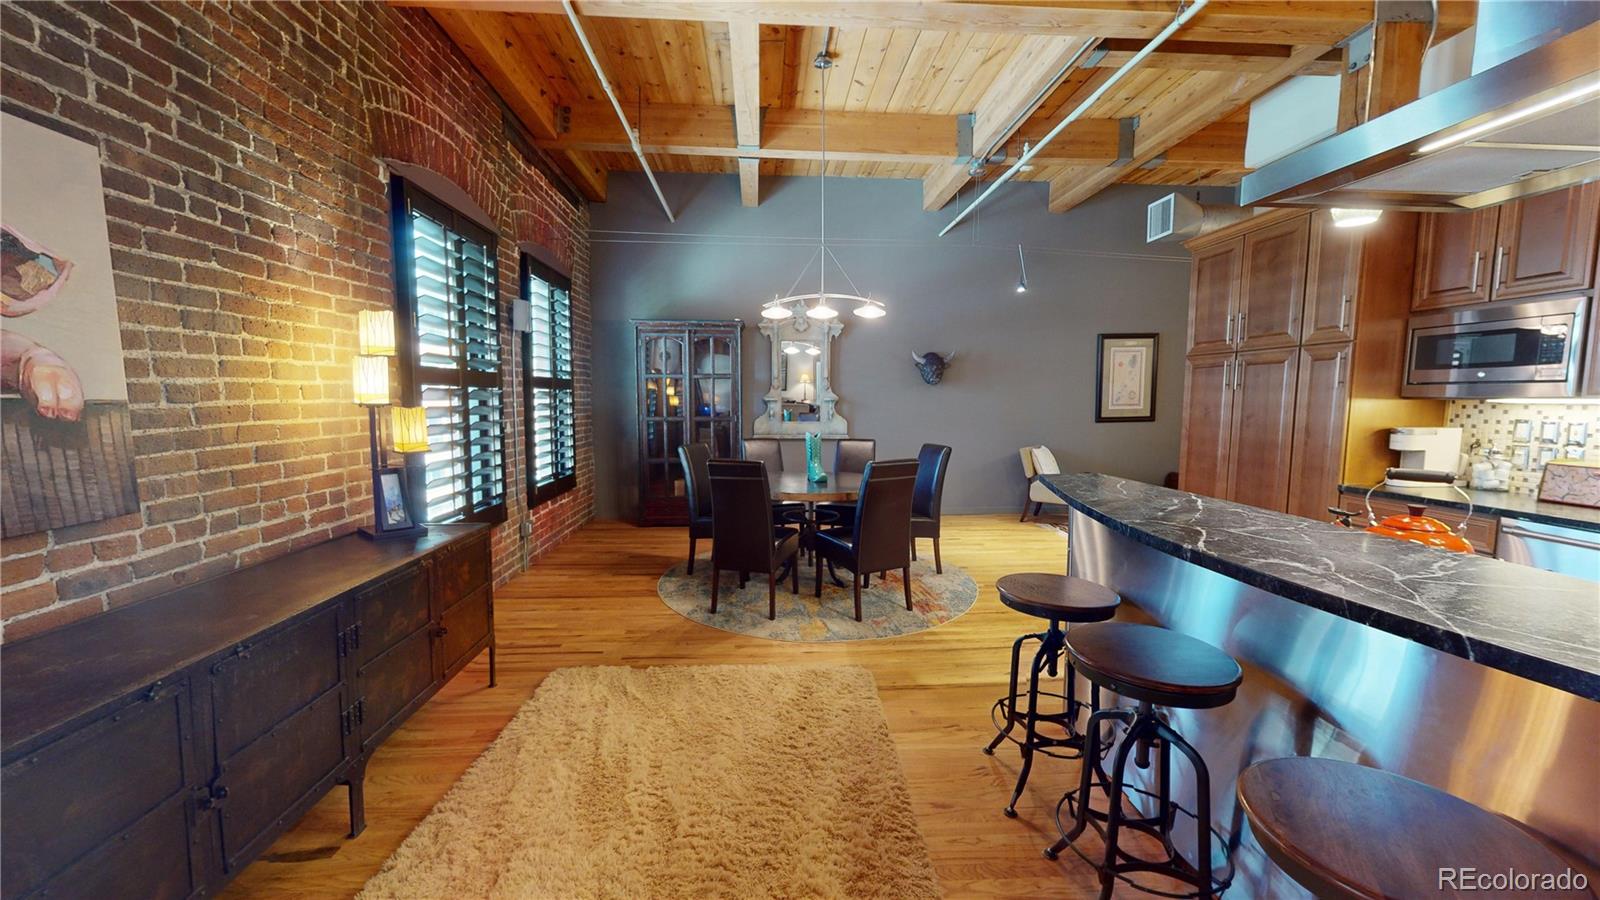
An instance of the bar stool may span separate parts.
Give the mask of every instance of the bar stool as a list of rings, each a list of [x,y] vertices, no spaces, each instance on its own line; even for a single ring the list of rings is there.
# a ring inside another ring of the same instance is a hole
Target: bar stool
[[[1047,631],[1021,636],[1014,643],[1011,656],[1010,693],[995,702],[990,713],[998,733],[982,752],[991,756],[1002,740],[1011,740],[1021,748],[1022,766],[1012,797],[1004,810],[1006,816],[1016,818],[1015,806],[1028,780],[1035,751],[1055,758],[1074,759],[1081,755],[1082,737],[1075,726],[1080,709],[1095,710],[1099,707],[1098,687],[1093,689],[1090,704],[1077,699],[1073,663],[1067,662],[1064,694],[1038,690],[1041,672],[1047,671],[1051,678],[1058,674],[1058,661],[1068,635],[1062,623],[1102,622],[1113,617],[1121,601],[1116,593],[1101,585],[1071,576],[1046,573],[1022,573],[1003,576],[996,584],[1002,603],[1015,611],[1050,621]],[[1022,648],[1027,641],[1040,642],[1032,662],[1026,695],[1019,691],[1018,679]],[[1039,697],[1058,699],[1064,704],[1062,713],[1047,713],[1039,711]],[[1043,722],[1062,728],[1063,736],[1040,735],[1038,726]],[[1022,740],[1010,736],[1011,732],[1019,723],[1025,727]],[[1019,709],[1019,703],[1026,697],[1025,709]]]
[[[1247,768],[1238,778],[1237,795],[1257,842],[1278,867],[1318,898],[1356,898],[1484,896],[1484,890],[1463,889],[1457,877],[1446,877],[1453,867],[1470,866],[1484,874],[1517,873],[1558,876],[1572,866],[1514,822],[1425,784],[1386,771],[1329,759],[1294,757],[1266,761]]]
[[[1102,900],[1109,897],[1117,879],[1139,890],[1171,897],[1212,897],[1222,892],[1233,879],[1224,837],[1211,826],[1209,772],[1201,755],[1164,721],[1164,708],[1213,709],[1231,702],[1242,679],[1242,670],[1231,656],[1203,641],[1159,627],[1130,623],[1106,622],[1077,628],[1067,637],[1067,651],[1074,666],[1093,684],[1136,702],[1138,706],[1096,710],[1088,719],[1079,787],[1064,796],[1056,811],[1060,827],[1062,806],[1071,812],[1074,822],[1044,854],[1053,860],[1067,846],[1099,870]],[[1187,758],[1194,769],[1197,798],[1194,812],[1176,803],[1170,796],[1172,753],[1174,749]],[[1158,752],[1155,793],[1126,786],[1124,777],[1129,755],[1137,750],[1136,765],[1147,769],[1152,745]],[[1157,839],[1166,853],[1166,859],[1145,859],[1118,847],[1121,830],[1132,829]],[[1196,864],[1191,865],[1173,845],[1172,830],[1178,814],[1194,820],[1196,831]],[[1102,767],[1102,724],[1121,721],[1126,728],[1115,750],[1109,780]],[[1193,885],[1193,892],[1180,894],[1148,887],[1128,877],[1136,872],[1156,874]],[[1073,843],[1090,824],[1105,840],[1104,860],[1097,864]],[[1129,793],[1155,803],[1155,812],[1147,816],[1130,815],[1123,806],[1132,804]],[[1091,787],[1100,787],[1108,800],[1105,813],[1090,807]],[[1213,836],[1223,851],[1221,877],[1212,859]]]

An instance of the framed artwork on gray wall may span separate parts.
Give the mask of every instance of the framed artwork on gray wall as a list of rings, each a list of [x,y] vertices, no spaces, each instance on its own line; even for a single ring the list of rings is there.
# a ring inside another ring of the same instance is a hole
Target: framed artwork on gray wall
[[[1097,335],[1096,422],[1149,422],[1154,420],[1158,333],[1111,333]]]

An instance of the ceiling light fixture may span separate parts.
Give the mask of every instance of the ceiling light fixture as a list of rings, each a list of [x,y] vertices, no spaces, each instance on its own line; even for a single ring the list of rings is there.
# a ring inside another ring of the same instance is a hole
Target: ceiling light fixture
[[[837,318],[840,310],[829,304],[830,300],[854,305],[854,313],[860,318],[875,319],[884,317],[888,313],[883,302],[861,295],[849,274],[826,243],[826,185],[827,171],[826,138],[826,97],[828,72],[833,65],[828,53],[832,30],[812,65],[821,71],[820,145],[819,204],[819,246],[811,258],[819,262],[819,287],[817,291],[795,294],[793,290],[809,268],[809,259],[791,286],[790,294],[763,304],[761,314],[763,318],[776,321],[785,320],[798,315],[803,316],[796,328],[804,330],[807,319],[825,321]],[[830,259],[838,266],[855,293],[828,292],[826,288],[826,268]],[[821,350],[807,349],[807,353],[818,355]]]
[[[1381,216],[1383,211],[1379,209],[1351,208],[1341,208],[1335,207],[1330,209],[1330,215],[1333,226],[1341,228],[1351,228],[1369,225],[1377,221]]]
[[[1020,275],[1018,284],[1015,286],[1016,293],[1026,293],[1027,289],[1027,281],[1025,263],[1022,244],[1020,242],[1017,246],[1018,251]]]
[[[806,347],[805,352],[807,355],[815,357],[821,355],[821,350],[818,346],[811,344]]]

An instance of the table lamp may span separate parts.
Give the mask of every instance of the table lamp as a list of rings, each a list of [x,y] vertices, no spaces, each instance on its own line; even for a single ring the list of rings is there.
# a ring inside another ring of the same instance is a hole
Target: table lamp
[[[387,457],[380,451],[378,407],[391,405],[387,358],[396,355],[393,312],[387,311],[359,311],[358,316],[359,351],[352,361],[352,384],[355,403],[367,408],[369,420],[370,462],[374,508],[373,526],[359,528],[360,533],[373,541],[424,535],[428,530],[416,522],[408,501],[404,468],[389,467]],[[396,453],[424,452],[429,449],[425,409],[391,407],[391,443]]]

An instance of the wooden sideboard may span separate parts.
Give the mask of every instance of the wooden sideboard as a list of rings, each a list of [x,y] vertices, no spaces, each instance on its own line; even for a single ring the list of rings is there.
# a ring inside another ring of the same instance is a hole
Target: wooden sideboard
[[[364,828],[362,782],[370,753],[418,707],[487,647],[494,685],[494,631],[489,529],[482,525],[445,525],[417,539],[375,543],[351,534],[0,648],[0,793],[0,892],[5,898],[34,896],[183,898],[212,893],[256,857],[336,784],[349,785],[352,837]]]

